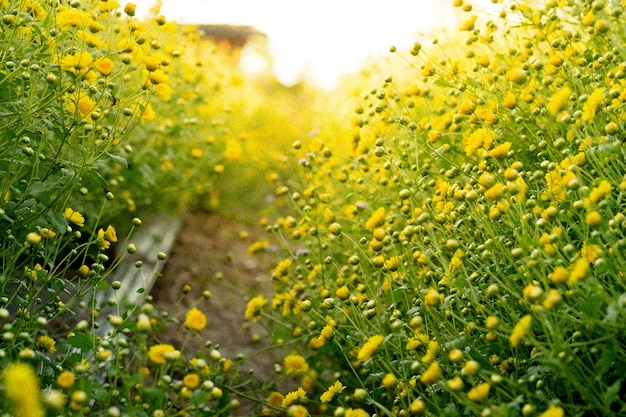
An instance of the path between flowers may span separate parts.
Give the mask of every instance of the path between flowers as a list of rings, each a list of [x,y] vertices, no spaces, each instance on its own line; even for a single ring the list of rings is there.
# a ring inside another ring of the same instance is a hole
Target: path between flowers
[[[199,212],[191,212],[185,217],[163,269],[161,277],[157,278],[151,291],[153,305],[159,310],[169,312],[170,316],[179,318],[180,323],[172,322],[162,335],[162,341],[180,348],[189,334],[182,324],[186,311],[195,306],[207,314],[208,324],[198,337],[187,338],[185,350],[191,353],[202,348],[208,340],[212,343],[212,348],[218,345],[223,356],[234,359],[237,354],[249,355],[259,351],[270,344],[265,329],[244,319],[247,297],[261,293],[271,300],[272,289],[270,272],[274,261],[273,254],[251,255],[247,253],[248,246],[256,240],[266,238],[261,228],[254,221],[218,213]],[[273,349],[246,361],[242,369],[253,377],[261,378],[274,372],[274,364],[282,360],[279,352]],[[244,230],[250,235],[244,239],[239,235]],[[202,295],[206,290],[211,293],[209,299]],[[204,350],[207,357],[211,349]]]

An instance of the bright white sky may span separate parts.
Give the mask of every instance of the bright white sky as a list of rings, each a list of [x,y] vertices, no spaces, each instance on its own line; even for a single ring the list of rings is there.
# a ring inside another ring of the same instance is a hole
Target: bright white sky
[[[388,54],[389,46],[396,45],[399,49],[410,47],[416,41],[427,41],[433,37],[424,38],[421,34],[457,24],[457,15],[451,0],[213,0],[162,0],[161,12],[168,20],[184,23],[206,24],[223,23],[252,26],[269,36],[269,51],[274,61],[274,71],[281,83],[290,84],[304,78],[308,81],[323,87],[332,88],[340,75],[358,70],[369,56]],[[156,0],[131,0],[137,7],[137,16],[145,15]]]

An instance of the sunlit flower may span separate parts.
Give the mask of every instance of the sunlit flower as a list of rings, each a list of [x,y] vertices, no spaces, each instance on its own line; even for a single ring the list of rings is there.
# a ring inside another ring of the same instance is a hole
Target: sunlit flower
[[[588,275],[589,271],[589,260],[583,257],[578,259],[573,265],[571,270],[567,281],[568,285],[573,285],[578,283],[584,279]]]
[[[582,121],[591,121],[595,118],[599,105],[603,102],[604,98],[605,88],[599,88],[595,89],[588,97],[583,106]]]
[[[432,362],[424,373],[420,376],[420,381],[428,385],[431,385],[438,381],[442,377],[442,373],[441,368],[438,362]]]
[[[97,237],[99,246],[103,249],[108,249],[111,243],[117,242],[117,237],[115,229],[112,225],[109,225],[106,230],[100,228],[97,233]]]
[[[263,308],[267,303],[267,299],[262,296],[256,296],[248,301],[247,306],[245,312],[245,318],[253,320],[256,323],[259,319]]]
[[[228,138],[225,143],[226,147],[225,146],[224,157],[228,160],[232,161],[239,160],[243,155],[243,150],[239,142],[231,138]]]
[[[183,377],[183,385],[187,388],[191,390],[193,390],[197,389],[200,385],[200,378],[198,374],[194,373],[189,373]]]
[[[64,30],[72,28],[86,27],[92,19],[84,12],[80,9],[71,7],[72,8],[65,8],[56,15],[56,22],[59,27]]]
[[[150,347],[148,354],[149,359],[153,362],[159,364],[165,364],[167,361],[165,354],[170,354],[176,351],[176,350],[172,345],[168,344],[158,344]]]
[[[285,397],[282,393],[275,391],[274,391],[269,394],[268,399],[267,401],[270,406],[277,407],[282,407],[282,404]]]
[[[68,390],[74,385],[75,381],[75,375],[73,372],[69,371],[63,371],[58,375],[57,380],[57,384],[61,389]]]
[[[284,368],[286,374],[295,375],[302,375],[306,373],[309,369],[309,365],[307,363],[305,358],[299,355],[295,354],[290,354],[292,355],[287,355],[284,359]]]
[[[368,417],[371,415],[364,410],[360,408],[356,409],[351,408],[347,408],[344,413],[344,417]]]
[[[460,26],[459,30],[462,31],[472,31],[474,28],[475,23],[478,17],[477,15],[472,15]]]
[[[96,102],[88,96],[84,95],[81,95],[77,97],[68,97],[66,106],[70,113],[81,117],[90,122],[92,121],[91,117],[91,113],[96,109]]]
[[[56,342],[52,337],[45,335],[43,335],[38,338],[37,343],[37,347],[42,350],[46,352],[53,353],[56,351]]]
[[[80,227],[84,226],[85,219],[81,213],[70,208],[66,208],[64,212],[64,217],[69,221]]]
[[[106,76],[111,75],[113,71],[115,65],[113,61],[111,59],[104,57],[106,58],[101,58],[96,60],[93,65],[93,66],[101,75]]]
[[[197,308],[194,307],[188,311],[185,318],[184,325],[187,328],[191,330],[200,331],[206,327],[207,321],[205,314]]]
[[[491,387],[489,383],[483,382],[474,387],[468,391],[467,395],[470,400],[474,402],[482,402],[486,400],[488,396],[490,391],[490,387]]]
[[[570,88],[565,86],[560,89],[552,96],[550,100],[546,106],[546,108],[550,113],[555,114],[559,113],[566,105],[572,92]]]
[[[78,76],[84,76],[92,68],[93,62],[93,56],[88,52],[84,51],[82,52],[77,52],[72,54],[68,54],[62,57],[60,62],[60,66],[62,70],[68,71]]]
[[[302,401],[307,398],[306,397],[306,391],[301,387],[300,387],[295,391],[289,392],[284,398],[281,405],[284,409],[292,405]]]
[[[539,417],[562,417],[565,415],[564,411],[561,407],[557,406],[550,406],[550,407],[540,414]]]
[[[25,363],[16,362],[8,365],[4,370],[2,379],[4,388],[4,393],[5,397],[12,406],[13,415],[23,417],[43,417],[45,413],[41,403],[39,381],[34,369],[29,365]]]
[[[380,207],[371,214],[370,218],[365,222],[365,229],[372,230],[384,223],[386,216],[386,211],[385,207]]]
[[[337,395],[343,391],[346,387],[339,381],[337,379],[333,385],[329,386],[327,390],[320,396],[320,399],[322,403],[326,403],[332,401],[335,397]]]
[[[531,325],[532,317],[531,315],[526,315],[521,318],[515,326],[509,338],[510,343],[513,347],[517,347],[529,333]]]
[[[511,146],[511,142],[507,141],[495,147],[488,152],[488,155],[493,158],[499,159],[504,157],[508,155],[508,153],[510,150]]]
[[[287,258],[279,262],[277,266],[275,268],[273,272],[274,276],[279,277],[283,277],[287,275],[288,274],[288,270],[292,263],[291,259]]]
[[[381,335],[374,335],[369,338],[360,349],[357,355],[358,361],[363,362],[371,358],[382,343],[385,338]]]

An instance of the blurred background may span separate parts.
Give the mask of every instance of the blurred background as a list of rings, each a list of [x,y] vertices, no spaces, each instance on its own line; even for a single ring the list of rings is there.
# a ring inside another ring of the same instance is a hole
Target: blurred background
[[[264,46],[271,57],[271,68],[254,52],[260,46],[250,41],[242,54],[242,65],[249,71],[272,71],[283,84],[290,85],[303,80],[322,88],[333,89],[342,75],[356,71],[370,58],[387,53],[390,46],[409,47],[417,40],[424,41],[423,35],[444,31],[456,25],[461,12],[453,7],[453,1],[430,0],[263,0],[136,0],[138,17],[148,17],[155,6],[160,7],[159,13],[179,23],[202,24],[225,24],[251,27],[267,36]],[[482,8],[494,7],[489,0],[473,1]]]

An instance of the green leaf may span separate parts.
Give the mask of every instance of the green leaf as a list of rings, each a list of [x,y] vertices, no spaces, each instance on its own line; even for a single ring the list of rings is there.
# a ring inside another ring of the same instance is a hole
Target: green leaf
[[[67,339],[67,341],[71,346],[81,350],[82,352],[86,352],[91,350],[93,343],[92,338],[85,334],[75,334]]]
[[[109,152],[106,152],[106,155],[114,161],[120,165],[125,168],[128,168],[128,163],[126,159],[127,158],[121,157],[123,156],[113,154]]]
[[[607,389],[603,396],[603,401],[605,405],[610,405],[617,401],[620,397],[619,393],[621,388],[622,378],[607,388]]]
[[[46,218],[54,231],[62,234],[66,232],[67,222],[65,218],[62,213],[57,212],[53,210],[48,210],[46,214]]]

